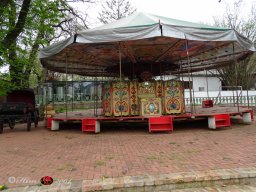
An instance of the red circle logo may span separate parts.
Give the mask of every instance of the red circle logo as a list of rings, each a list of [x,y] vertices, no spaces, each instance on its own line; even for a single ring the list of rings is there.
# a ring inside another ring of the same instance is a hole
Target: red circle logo
[[[45,176],[41,178],[40,182],[44,185],[50,185],[54,182],[53,181],[52,177],[48,176]]]

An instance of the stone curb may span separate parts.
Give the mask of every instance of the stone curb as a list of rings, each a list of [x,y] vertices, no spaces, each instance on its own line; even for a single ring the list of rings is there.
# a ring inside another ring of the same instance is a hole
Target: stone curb
[[[238,185],[243,184],[252,185],[256,185],[256,167],[252,167],[248,168],[224,169],[204,171],[183,172],[154,175],[125,176],[124,177],[112,178],[89,180],[71,181],[71,183],[61,183],[53,184],[49,186],[29,186],[4,190],[10,192],[51,192],[55,191],[68,192],[78,192],[101,191],[155,191],[168,190],[188,188],[203,187],[219,186],[226,185]]]

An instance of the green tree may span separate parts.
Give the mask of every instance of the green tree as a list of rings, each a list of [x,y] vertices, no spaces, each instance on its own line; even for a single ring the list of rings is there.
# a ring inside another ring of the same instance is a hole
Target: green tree
[[[102,4],[102,8],[98,16],[99,21],[102,23],[106,24],[127,16],[135,12],[136,10],[131,4],[128,0],[107,0]]]
[[[9,74],[2,75],[0,80],[4,83],[0,83],[0,90],[7,90],[25,87],[29,86],[29,78],[32,72],[35,72],[34,67],[38,62],[37,55],[39,48],[46,46],[50,43],[68,36],[75,32],[74,24],[80,19],[81,23],[87,28],[83,17],[67,3],[72,2],[77,2],[92,3],[93,0],[46,0],[1,0],[0,3],[0,67],[8,65],[9,67]],[[34,74],[39,75],[39,72]]]

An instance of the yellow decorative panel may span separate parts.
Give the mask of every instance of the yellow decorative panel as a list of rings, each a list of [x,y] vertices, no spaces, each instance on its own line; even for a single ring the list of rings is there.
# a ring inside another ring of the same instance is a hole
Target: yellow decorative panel
[[[102,88],[102,92],[103,98],[102,102],[103,112],[104,116],[112,116],[112,92],[111,87],[112,87],[111,83],[108,82],[104,84]]]
[[[182,85],[180,81],[169,80],[164,82],[164,112],[167,114],[180,114],[185,112],[184,100],[183,89]]]
[[[129,82],[113,82],[113,112],[114,116],[128,116],[129,114]]]
[[[156,81],[156,89],[155,87],[156,91],[156,97],[157,97],[161,98],[163,95],[163,81]]]
[[[141,115],[144,116],[161,116],[162,113],[161,100],[160,98],[144,98],[146,99],[141,99]]]
[[[139,83],[138,88],[138,97],[141,98],[154,98],[155,96],[155,81],[146,81]]]
[[[138,85],[137,81],[130,81],[130,115],[139,115],[139,109],[138,94]]]

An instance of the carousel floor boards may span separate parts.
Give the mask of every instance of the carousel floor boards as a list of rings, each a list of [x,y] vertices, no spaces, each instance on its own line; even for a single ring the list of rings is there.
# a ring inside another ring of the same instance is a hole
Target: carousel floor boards
[[[143,121],[148,123],[149,132],[156,131],[171,131],[176,129],[173,125],[173,121],[190,121],[196,119],[200,120],[203,119],[208,119],[208,128],[213,129],[217,129],[230,126],[230,118],[233,116],[241,117],[242,121],[247,124],[251,123],[253,120],[253,110],[245,107],[240,107],[239,112],[237,107],[223,106],[214,106],[210,108],[202,108],[201,106],[197,106],[193,114],[189,112],[191,110],[188,108],[186,109],[187,113],[176,115],[152,116],[144,117],[146,116],[138,116],[116,117],[106,117],[102,116],[94,117],[94,110],[79,111],[66,113],[56,114],[52,118],[47,118],[46,127],[52,130],[59,130],[59,126],[60,122],[72,122],[77,123],[77,121],[81,121],[81,130],[84,132],[100,133],[100,124],[103,122],[111,122],[115,123],[122,122],[139,122]],[[100,114],[100,110],[98,110],[98,114]]]

